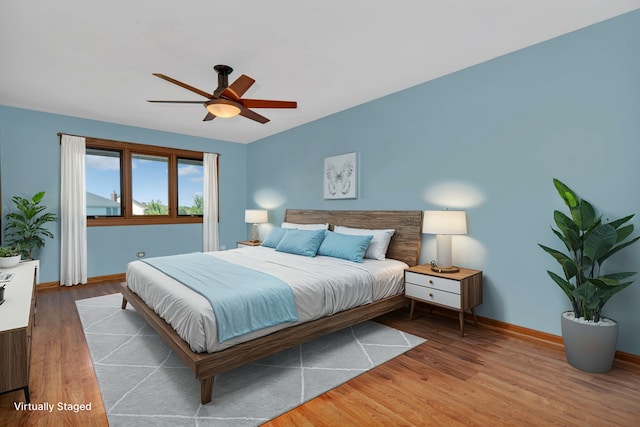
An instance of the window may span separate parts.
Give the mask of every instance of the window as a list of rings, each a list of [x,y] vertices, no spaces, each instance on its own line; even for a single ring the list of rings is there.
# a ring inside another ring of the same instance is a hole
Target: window
[[[86,138],[86,163],[85,168],[87,199],[87,226],[112,225],[158,224],[179,223],[201,223],[203,212],[204,173],[203,156],[201,152],[90,138]]]
[[[118,217],[122,215],[122,211],[120,202],[121,186],[122,155],[121,151],[100,149],[86,148],[85,165],[86,201],[87,216],[92,217],[96,216],[105,217]]]
[[[131,159],[132,215],[169,215],[169,178],[168,180],[169,172],[168,168],[169,158],[164,156],[157,156],[131,153]]]
[[[204,203],[203,195],[204,183],[204,170],[203,161],[194,159],[178,158],[177,185],[178,183],[178,216],[184,216],[203,215]]]

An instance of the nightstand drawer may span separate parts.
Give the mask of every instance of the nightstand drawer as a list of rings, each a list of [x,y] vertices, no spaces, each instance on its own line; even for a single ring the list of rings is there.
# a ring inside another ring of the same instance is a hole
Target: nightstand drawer
[[[409,283],[425,286],[460,295],[460,281],[414,273],[407,271],[406,274],[406,282]]]
[[[428,302],[439,304],[453,308],[460,309],[461,305],[461,299],[459,294],[444,291],[407,282],[405,284],[405,296],[418,299]]]

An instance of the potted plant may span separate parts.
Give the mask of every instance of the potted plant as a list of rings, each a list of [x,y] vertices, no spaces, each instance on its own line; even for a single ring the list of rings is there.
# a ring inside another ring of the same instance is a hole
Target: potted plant
[[[45,243],[45,238],[53,238],[53,233],[44,227],[45,223],[58,221],[54,213],[46,212],[47,207],[41,204],[45,192],[39,192],[30,199],[15,196],[11,199],[18,211],[6,214],[7,223],[4,229],[6,233],[7,241],[9,245],[19,248],[25,259],[33,259],[33,254],[34,250],[42,248]]]
[[[562,242],[566,249],[565,253],[540,244],[540,247],[556,259],[562,268],[562,275],[547,270],[549,275],[568,297],[573,311],[566,312],[561,316],[562,333],[567,361],[573,366],[586,372],[605,372],[611,369],[616,350],[618,325],[613,319],[608,319],[601,316],[602,308],[611,297],[633,283],[632,277],[637,272],[605,272],[602,265],[609,257],[637,241],[640,237],[629,238],[635,227],[627,222],[635,215],[629,215],[617,220],[605,223],[588,201],[579,198],[569,187],[554,178],[554,186],[569,209],[569,216],[557,210],[554,211],[554,219],[557,229],[552,229],[554,233]]]
[[[0,247],[0,268],[10,268],[16,266],[20,261],[21,257],[21,253],[19,249],[12,247],[8,246]]]

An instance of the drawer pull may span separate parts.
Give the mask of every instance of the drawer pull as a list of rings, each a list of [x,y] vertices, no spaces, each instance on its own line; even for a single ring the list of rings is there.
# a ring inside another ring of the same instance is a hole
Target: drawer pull
[[[429,280],[429,284],[433,285],[433,280]]]
[[[433,293],[429,293],[429,297],[432,298],[434,297]]]

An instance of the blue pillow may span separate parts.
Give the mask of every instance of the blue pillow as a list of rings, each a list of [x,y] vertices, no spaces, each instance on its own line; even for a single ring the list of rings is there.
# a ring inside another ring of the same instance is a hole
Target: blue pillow
[[[262,246],[273,248],[276,248],[278,244],[284,236],[287,230],[279,227],[274,227],[262,243]]]
[[[322,255],[345,259],[356,262],[362,263],[369,244],[373,237],[372,235],[348,235],[327,231],[326,235],[318,251],[318,255]]]
[[[287,229],[284,236],[277,245],[275,249],[277,251],[313,257],[315,256],[324,238],[325,230],[309,230]]]

